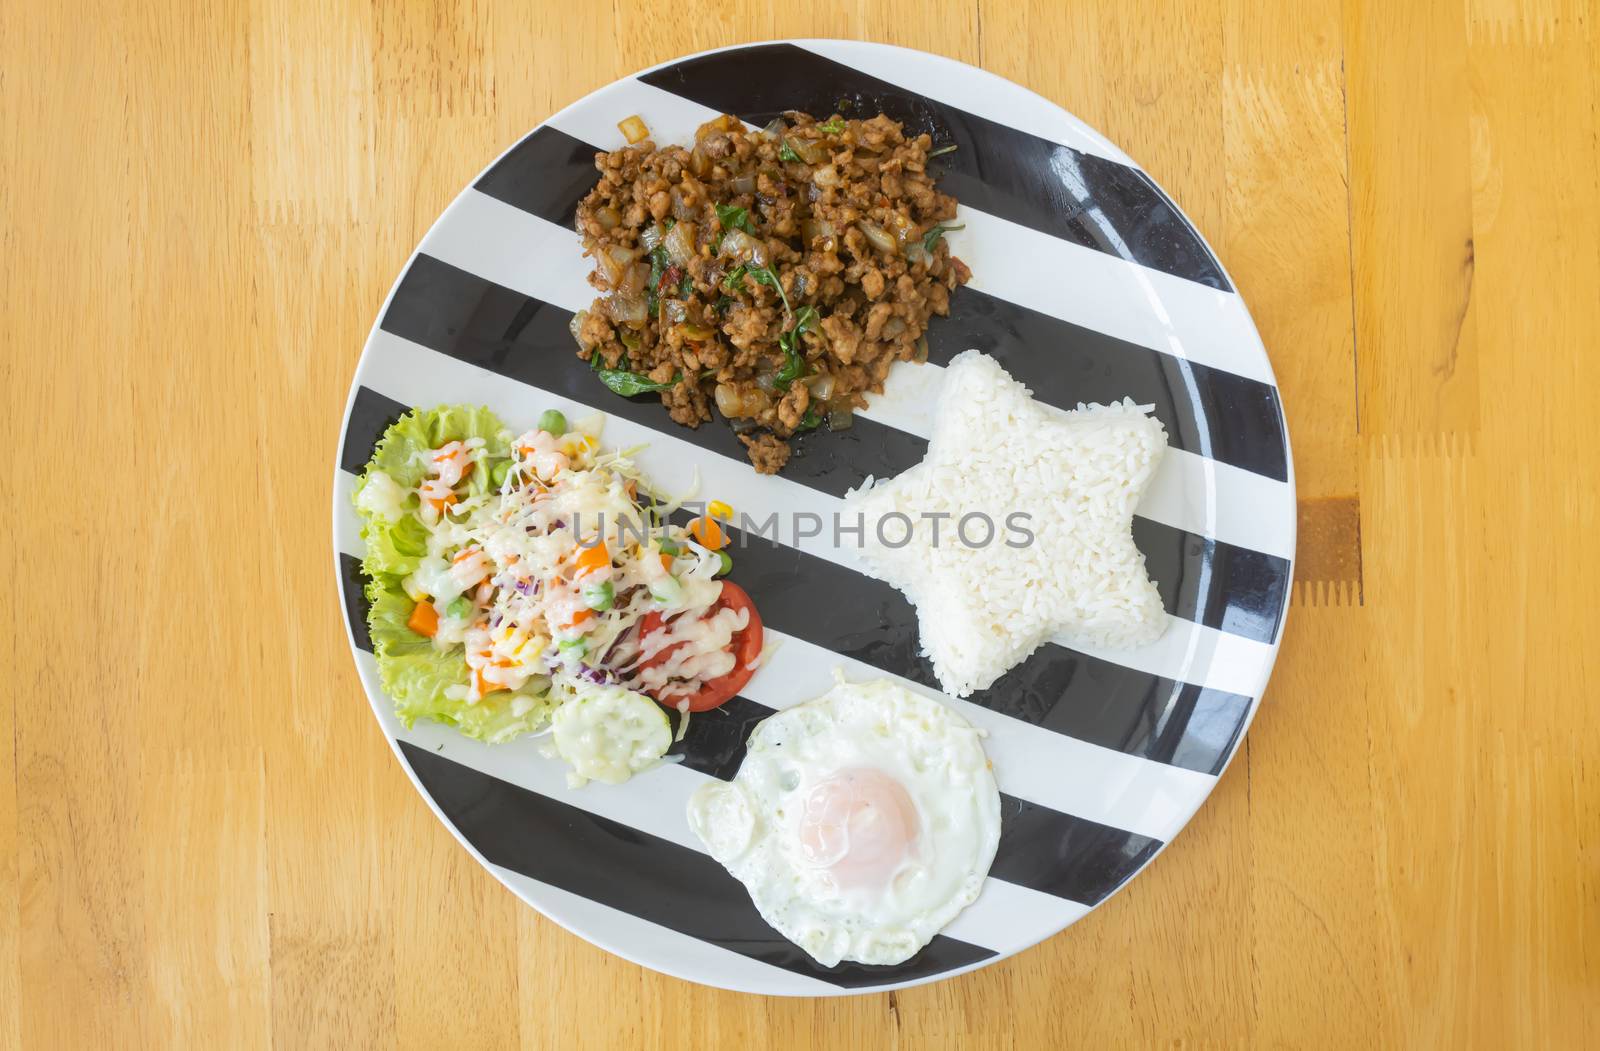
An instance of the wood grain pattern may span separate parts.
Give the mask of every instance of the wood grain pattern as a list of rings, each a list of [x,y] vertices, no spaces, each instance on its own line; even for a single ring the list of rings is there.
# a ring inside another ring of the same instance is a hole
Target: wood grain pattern
[[[1281,5],[871,0],[781,6],[574,0],[544,5],[266,0],[205,4],[68,1],[9,5],[0,19],[0,390],[17,442],[0,477],[7,593],[0,610],[0,1047],[1044,1047],[1049,1046],[1580,1047],[1600,1040],[1600,639],[1586,606],[1600,587],[1600,459],[1591,422],[1600,376],[1600,28],[1586,0]],[[1274,683],[1244,749],[1194,823],[1142,878],[1067,934],[978,974],[927,988],[834,1001],[773,1001],[687,986],[610,957],[527,910],[459,849],[411,789],[360,698],[329,580],[328,465],[351,369],[386,289],[427,225],[489,158],[554,109],[624,73],[706,46],[789,36],[863,37],[919,47],[983,65],[1065,104],[1145,163],[1214,243],[1255,313],[1282,383],[1308,514],[1305,566]]]

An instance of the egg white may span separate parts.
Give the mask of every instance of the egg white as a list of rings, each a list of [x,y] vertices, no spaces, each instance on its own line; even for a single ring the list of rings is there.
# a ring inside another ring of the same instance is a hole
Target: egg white
[[[825,966],[849,960],[870,964],[897,964],[911,957],[978,896],[997,849],[1000,829],[999,793],[976,729],[944,705],[885,680],[856,684],[841,682],[823,696],[768,717],[752,732],[745,760],[733,782],[706,784],[689,800],[688,819],[713,856],[744,884],[765,921]],[[885,887],[864,892],[839,890],[826,870],[807,864],[797,830],[809,789],[840,771],[865,767],[883,772],[902,786],[916,809],[918,831],[913,850]]]

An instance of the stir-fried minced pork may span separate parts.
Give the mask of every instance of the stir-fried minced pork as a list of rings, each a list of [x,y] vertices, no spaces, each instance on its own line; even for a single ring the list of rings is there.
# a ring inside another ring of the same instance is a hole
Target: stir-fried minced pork
[[[578,207],[576,226],[596,267],[589,281],[602,294],[572,322],[580,353],[612,390],[627,395],[657,392],[675,421],[693,428],[712,419],[712,405],[737,431],[758,471],[771,474],[788,462],[790,437],[822,425],[844,428],[897,361],[926,359],[925,329],[932,314],[947,315],[951,291],[971,277],[967,266],[950,255],[943,234],[956,213],[956,199],[935,189],[927,169],[932,143],[928,134],[909,137],[888,117],[819,121],[792,111],[754,133],[726,114],[700,127],[693,145],[657,147],[648,140],[595,157],[601,180]]]

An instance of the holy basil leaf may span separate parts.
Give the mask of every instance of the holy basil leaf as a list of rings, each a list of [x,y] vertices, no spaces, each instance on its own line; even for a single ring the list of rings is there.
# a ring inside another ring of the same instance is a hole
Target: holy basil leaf
[[[752,235],[755,233],[748,220],[748,209],[743,207],[730,206],[718,204],[715,208],[720,223],[724,230],[740,229]]]
[[[638,373],[619,369],[600,369],[595,371],[604,384],[615,393],[623,396],[630,397],[645,393],[667,391],[682,380],[682,372],[677,373],[671,382],[657,383]]]
[[[945,232],[964,229],[964,224],[956,224],[954,225],[936,225],[923,237],[923,245],[925,252],[931,255],[938,241],[943,237]]]
[[[777,291],[783,302],[786,314],[791,314],[792,310],[781,282],[773,270],[767,267],[749,267],[747,273],[760,284],[766,285]]]
[[[818,125],[818,129],[827,134],[838,134],[844,131],[847,125],[843,118],[836,118],[827,122]]]
[[[784,140],[780,146],[779,155],[781,161],[788,162],[802,162],[801,156],[793,149],[788,140]]]
[[[822,417],[818,415],[814,407],[808,407],[807,410],[796,428],[797,433],[812,430],[819,426],[822,421]]]
[[[814,307],[806,305],[796,312],[794,325],[780,337],[779,344],[787,359],[773,380],[779,389],[787,391],[794,381],[808,374],[810,370],[803,356],[803,344],[801,336],[817,323],[819,315]]]

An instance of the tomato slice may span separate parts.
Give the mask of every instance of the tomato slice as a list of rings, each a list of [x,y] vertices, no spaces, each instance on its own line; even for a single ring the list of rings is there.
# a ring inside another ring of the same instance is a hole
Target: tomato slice
[[[735,667],[728,674],[703,683],[697,692],[675,701],[657,701],[668,707],[675,708],[684,700],[688,700],[688,712],[703,712],[720,706],[738,693],[754,674],[753,664],[761,654],[764,644],[764,631],[761,619],[749,595],[737,584],[724,580],[719,600],[706,612],[708,617],[723,608],[748,611],[747,626],[733,635],[728,647],[736,659]],[[641,619],[640,639],[664,627],[665,619],[653,610]],[[665,663],[681,643],[666,648],[640,664],[641,670]]]

